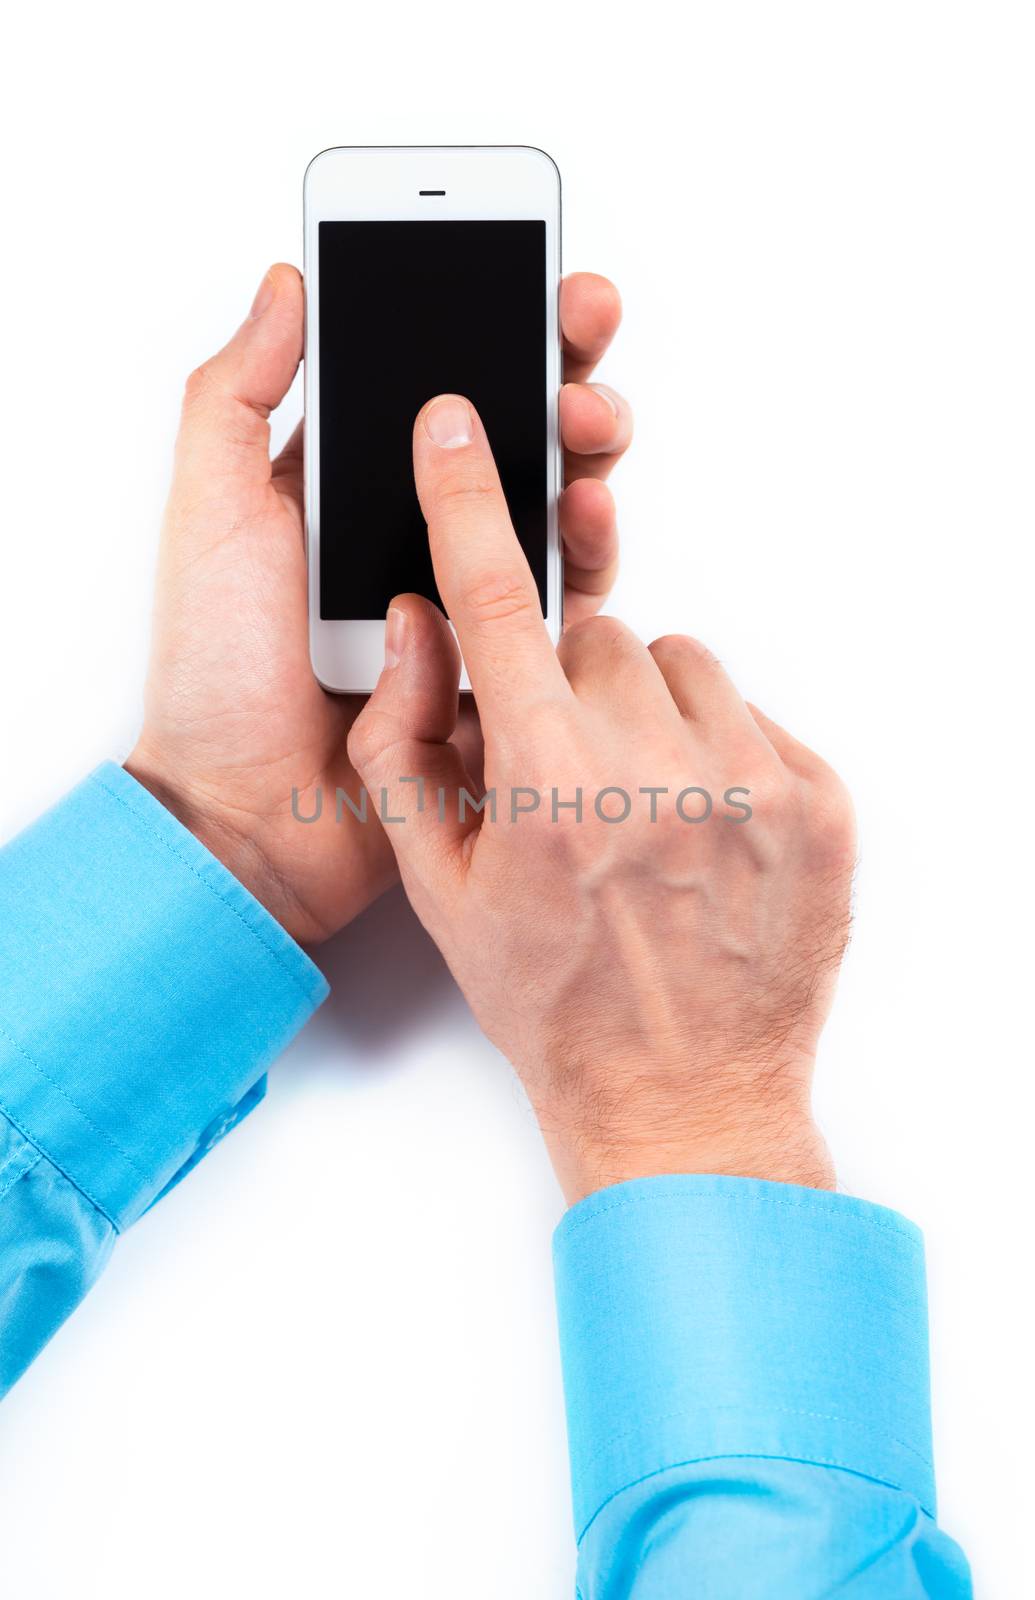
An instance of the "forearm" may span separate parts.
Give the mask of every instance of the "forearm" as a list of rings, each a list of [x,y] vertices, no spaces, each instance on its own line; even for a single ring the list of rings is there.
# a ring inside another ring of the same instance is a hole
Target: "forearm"
[[[0,1392],[10,1385],[78,1302],[101,1270],[115,1237],[174,1184],[262,1099],[265,1070],[327,991],[322,977],[270,916],[178,822],[119,768],[109,763],[0,852],[0,1128],[6,1153],[0,1164]]]

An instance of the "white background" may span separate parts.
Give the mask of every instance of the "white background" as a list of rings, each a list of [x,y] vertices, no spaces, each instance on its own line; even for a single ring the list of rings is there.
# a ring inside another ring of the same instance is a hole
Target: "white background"
[[[645,638],[680,629],[708,640],[753,699],[837,764],[856,796],[862,835],[856,935],[822,1053],[817,1099],[846,1187],[909,1213],[928,1232],[937,1449],[943,1521],[970,1551],[982,1595],[1032,1594],[1029,1432],[1031,830],[1030,587],[1035,306],[1033,53],[1026,7],[984,3],[588,5],[238,5],[21,7],[6,27],[2,85],[4,533],[0,589],[0,836],[7,837],[103,757],[125,755],[138,722],[153,556],[182,379],[240,320],[269,261],[300,256],[302,171],[312,153],[332,143],[529,142],[551,150],[565,177],[566,264],[611,274],[625,294],[626,324],[602,376],[629,394],[639,414],[635,453],[617,476],[626,560],[613,605]],[[102,1283],[2,1406],[0,1512],[5,1592],[118,1600],[177,1595],[548,1598],[571,1594],[572,1554],[548,1243],[562,1206],[524,1101],[398,898],[389,899],[322,952],[335,995],[275,1073],[267,1106],[121,1242]]]

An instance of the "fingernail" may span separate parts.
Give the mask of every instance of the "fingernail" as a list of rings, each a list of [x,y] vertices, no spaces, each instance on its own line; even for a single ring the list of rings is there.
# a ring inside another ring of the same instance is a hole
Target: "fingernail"
[[[274,298],[274,285],[271,273],[267,273],[260,284],[251,307],[249,315],[249,320],[256,320],[268,309]]]
[[[394,668],[400,660],[405,642],[407,623],[406,614],[398,608],[390,607],[387,612],[385,630],[385,668]]]
[[[599,384],[592,384],[588,386],[603,399],[607,403],[616,419],[619,414],[619,410],[616,398],[614,394],[607,386]]]
[[[424,427],[431,440],[441,448],[451,449],[464,446],[472,442],[474,436],[470,407],[461,397],[447,396],[433,402],[424,415]]]

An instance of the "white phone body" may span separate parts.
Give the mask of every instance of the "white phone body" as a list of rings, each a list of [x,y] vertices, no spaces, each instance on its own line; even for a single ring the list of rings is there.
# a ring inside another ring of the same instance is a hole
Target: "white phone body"
[[[321,618],[320,565],[320,338],[319,224],[323,221],[541,221],[545,223],[547,508],[546,628],[555,644],[561,635],[563,582],[557,502],[563,485],[558,406],[562,374],[558,298],[561,271],[560,175],[552,159],[539,149],[524,146],[346,147],[326,149],[311,161],[304,179],[305,371],[305,482],[310,654],[316,678],[330,691],[364,693],[373,690],[384,664],[384,615],[347,621]],[[469,687],[465,672],[460,687]]]

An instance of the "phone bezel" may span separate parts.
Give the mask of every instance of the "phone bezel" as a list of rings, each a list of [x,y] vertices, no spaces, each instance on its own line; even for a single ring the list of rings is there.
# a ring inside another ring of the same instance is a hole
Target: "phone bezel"
[[[546,627],[555,644],[561,634],[563,582],[558,503],[563,484],[558,407],[562,368],[558,297],[561,273],[560,176],[555,162],[543,151],[531,146],[430,146],[426,147],[335,147],[319,153],[308,166],[304,181],[305,371],[305,504],[310,656],[316,677],[325,688],[337,692],[367,693],[372,690],[383,667],[384,619],[325,620],[320,617],[319,396],[319,222],[326,220],[542,220],[546,227],[546,379],[548,482]],[[420,190],[445,190],[444,195],[420,195]]]

